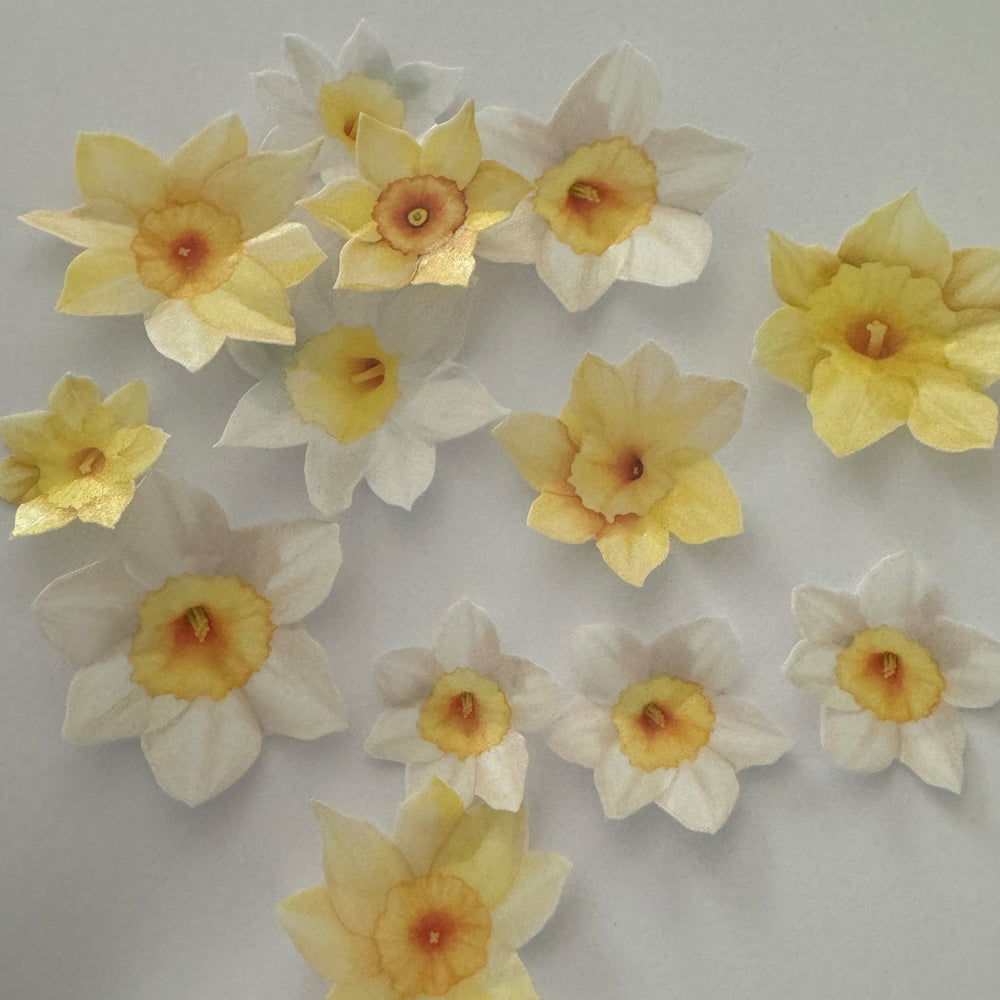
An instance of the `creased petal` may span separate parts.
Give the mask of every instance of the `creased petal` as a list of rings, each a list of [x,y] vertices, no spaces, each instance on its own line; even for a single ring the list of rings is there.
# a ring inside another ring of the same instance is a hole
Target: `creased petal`
[[[966,736],[959,712],[950,705],[944,704],[938,706],[932,714],[922,719],[900,725],[900,760],[928,784],[944,788],[956,793],[960,792],[963,780],[963,764]]]
[[[494,624],[483,610],[467,599],[461,599],[447,610],[440,621],[432,647],[433,655],[446,671],[470,667],[475,670],[477,663],[490,664],[501,655],[500,643]]]
[[[719,619],[702,618],[668,631],[649,646],[646,675],[635,679],[640,680],[665,674],[691,680],[702,686],[712,697],[725,691],[739,676],[743,670],[738,642],[727,623]]]
[[[538,274],[566,308],[571,311],[579,311],[589,308],[603,295],[615,280],[621,266],[630,252],[626,244],[612,246],[600,256],[580,255],[550,233],[543,245],[537,263]]]
[[[145,320],[147,333],[152,344],[161,354],[181,364],[190,371],[197,371],[210,361],[220,350],[225,341],[227,333],[203,322],[191,312],[188,300],[164,300]]]
[[[405,799],[397,815],[393,838],[409,862],[415,874],[425,874],[429,869],[435,855],[452,831],[464,812],[460,798],[441,780],[431,780]]]
[[[244,243],[244,252],[264,267],[281,285],[287,288],[300,282],[325,260],[326,256],[313,239],[307,227],[299,223],[284,223]]]
[[[921,636],[921,642],[928,649],[945,676],[947,686],[942,696],[944,701],[959,708],[979,708],[991,706],[1000,700],[1000,643],[967,626],[942,618],[937,618]]]
[[[476,116],[476,122],[482,145],[484,155],[508,164],[515,170],[532,180],[536,179],[551,165],[563,159],[566,154],[548,126],[520,112],[504,108],[489,107],[479,111]]]
[[[622,690],[628,685],[647,679],[649,675],[650,655],[645,645],[625,629],[610,625],[594,624],[578,628],[572,636],[570,659],[577,687],[582,694],[596,704],[610,707],[616,703]]]
[[[529,198],[519,204],[511,215],[503,222],[484,230],[477,239],[476,254],[486,260],[511,263],[534,263],[540,259],[550,234],[548,223],[533,208]]]
[[[524,793],[525,778],[528,765],[528,753],[524,738],[519,732],[511,731],[500,744],[479,755],[476,759],[475,794],[494,809],[514,811],[520,808]]]
[[[888,625],[908,634],[919,634],[934,618],[938,604],[937,594],[926,568],[909,552],[900,552],[883,559],[865,575],[857,590],[858,607],[869,627]]]
[[[359,117],[357,132],[356,153],[358,170],[363,178],[380,190],[398,179],[429,171],[420,170],[421,147],[405,130],[395,128],[363,113]]]
[[[513,726],[523,732],[532,732],[543,728],[550,722],[555,709],[560,690],[559,686],[549,673],[522,657],[501,655],[488,674],[501,686],[513,710]]]
[[[405,778],[407,794],[411,794],[430,781],[437,780],[443,781],[447,785],[458,795],[464,806],[470,806],[475,798],[475,781],[477,758],[471,757],[462,760],[451,754],[439,754],[436,759],[428,762],[410,761],[406,767]]]
[[[372,222],[372,215],[378,194],[378,189],[367,181],[359,178],[347,178],[332,181],[316,194],[301,202],[302,207],[323,224],[333,229],[347,240]]]
[[[410,424],[419,437],[429,442],[446,441],[466,435],[491,422],[501,419],[508,411],[499,405],[475,376],[465,373],[459,376],[425,382],[406,402],[400,418]]]
[[[309,440],[310,432],[294,412],[291,402],[280,380],[272,377],[256,384],[240,399],[228,421],[218,444],[229,446],[246,446],[264,448],[276,448],[300,445]]]
[[[878,720],[871,712],[865,710],[843,711],[824,704],[821,710],[821,744],[836,764],[844,769],[869,772],[881,771],[888,767],[900,753],[900,727],[896,722]]]
[[[627,246],[628,254],[618,274],[620,278],[666,287],[671,287],[697,280],[706,265],[712,245],[712,233],[708,224],[698,215],[672,207],[658,205],[653,208],[650,223],[636,229],[623,246]]]
[[[334,287],[338,289],[355,289],[365,291],[390,290],[401,288],[410,283],[416,274],[419,258],[415,255],[405,255],[394,250],[383,241],[369,243],[353,238],[341,249],[338,276]]]
[[[713,752],[719,755],[737,771],[753,766],[767,765],[775,762],[792,746],[793,740],[750,702],[727,695],[712,697],[712,706],[716,716],[709,745]]]
[[[979,247],[956,250],[952,256],[952,267],[943,291],[945,303],[953,310],[980,308],[995,310],[1000,309],[1000,249]]]
[[[295,323],[289,311],[289,301],[283,285],[263,265],[244,254],[229,280],[212,292],[189,299],[191,313],[201,322],[222,331],[227,335],[246,339],[290,344],[295,342]]]
[[[712,750],[710,746],[702,749],[695,759],[682,762],[676,769],[676,776],[667,791],[657,799],[657,804],[689,829],[714,834],[729,818],[739,793],[739,784],[732,766]]]
[[[606,815],[613,819],[623,819],[662,796],[667,792],[675,777],[675,771],[664,769],[648,772],[633,767],[616,746],[607,751],[598,763],[594,771],[594,780]]]
[[[144,689],[131,680],[132,665],[122,652],[83,669],[75,676],[68,691],[66,712],[62,734],[64,739],[77,744],[93,744],[141,736],[149,724],[151,699]]]
[[[801,586],[794,589],[792,595],[792,611],[804,637],[813,643],[828,644],[843,647],[849,644],[856,633],[865,627],[866,621],[858,605],[858,599],[853,595],[834,592],[815,587]]]
[[[327,517],[332,517],[345,510],[351,505],[355,488],[365,474],[371,452],[371,442],[364,438],[345,446],[328,436],[312,437],[308,444],[305,459],[305,479],[310,502]]]
[[[604,754],[617,745],[617,731],[612,720],[609,708],[596,705],[584,696],[576,696],[558,713],[548,736],[548,745],[560,756],[569,761],[591,769],[595,768]]]
[[[784,302],[793,307],[806,307],[813,292],[829,283],[838,270],[842,262],[836,255],[817,245],[800,245],[776,231],[769,231],[770,266],[772,282],[778,294]],[[765,361],[761,363],[773,371]]]
[[[739,534],[742,530],[742,516],[739,501],[720,467],[713,459],[706,457],[684,466],[676,472],[676,483],[661,503],[654,508],[655,517],[663,522],[678,539],[689,544],[698,544],[715,539]]]
[[[820,644],[805,640],[796,644],[783,667],[784,674],[793,683],[819,698],[824,699],[831,690],[839,686],[835,674],[836,659],[843,647],[839,644]]]
[[[31,212],[19,217],[26,224],[77,245],[90,248],[127,252],[136,232],[135,222],[130,213],[111,202],[96,206],[86,205],[68,211],[42,210]]]
[[[540,491],[555,483],[565,482],[571,473],[573,459],[577,451],[563,423],[555,417],[537,413],[518,413],[509,417],[493,429],[493,434],[514,460],[523,478],[534,488]]]
[[[388,651],[377,663],[375,669],[375,679],[381,693],[388,704],[399,707],[406,707],[424,699],[431,694],[436,679],[444,670],[431,651],[423,648],[408,648]]]
[[[136,272],[135,259],[130,251],[87,249],[73,259],[67,269],[64,285],[57,306],[58,310],[75,315],[124,315],[148,311],[164,298],[161,294],[143,285]]]
[[[482,159],[481,145],[476,127],[473,101],[466,102],[457,114],[449,120],[432,128],[422,142],[418,171],[412,171],[451,179],[462,189],[466,188],[476,174]]]
[[[597,546],[606,564],[625,581],[634,586],[642,586],[647,576],[667,558],[670,542],[668,525],[660,518],[625,516],[616,518],[614,522],[601,528],[597,536]]]
[[[531,193],[533,185],[523,177],[508,167],[493,160],[483,160],[464,191],[469,213],[466,225],[475,230],[486,230],[507,218],[521,201]]]
[[[391,421],[381,428],[375,437],[374,444],[365,475],[370,487],[384,502],[410,510],[415,502],[426,490],[433,479],[436,461],[434,446],[416,438]]]
[[[79,135],[76,148],[76,178],[79,189],[88,201],[111,201],[124,206],[138,218],[150,210],[162,204],[166,196],[167,166],[153,151],[125,137],[107,133],[85,133]]]
[[[931,446],[946,451],[962,451],[974,448],[990,448],[995,443],[998,427],[998,405],[989,397],[967,386],[935,380],[921,381],[907,421],[909,428],[918,439]]]
[[[512,949],[518,949],[538,933],[554,912],[567,877],[572,866],[570,862],[560,854],[530,851],[526,854],[517,881],[507,897],[492,914],[494,936]]]
[[[381,714],[376,720],[364,744],[365,751],[376,758],[406,763],[414,762],[427,763],[438,760],[442,755],[440,748],[422,737],[418,729],[419,707],[392,709]]]
[[[200,195],[203,184],[211,174],[227,163],[247,155],[248,139],[244,128],[238,116],[230,114],[222,117],[211,123],[181,147],[169,162],[171,199],[178,202],[193,200]]]

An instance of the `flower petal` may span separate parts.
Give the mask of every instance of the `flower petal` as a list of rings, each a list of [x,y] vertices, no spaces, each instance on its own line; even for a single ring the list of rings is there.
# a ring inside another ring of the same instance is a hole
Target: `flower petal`
[[[928,717],[900,725],[900,760],[928,784],[944,788],[956,793],[960,792],[963,780],[963,764],[966,736],[959,712],[950,705],[941,704]]]
[[[801,586],[794,589],[792,595],[792,611],[804,637],[814,643],[834,645],[840,647],[848,645],[853,639],[854,635],[867,625],[855,596],[808,586]]]
[[[64,739],[77,744],[94,744],[141,736],[149,724],[151,699],[142,687],[131,680],[132,665],[124,653],[117,653],[78,672],[71,683],[67,697],[66,713],[62,733]]]
[[[536,179],[551,165],[561,161],[566,154],[548,126],[520,112],[504,108],[489,107],[479,111],[476,116],[476,123],[485,155],[510,165],[513,169],[531,179]]]
[[[331,677],[329,661],[323,648],[301,628],[278,627],[272,636],[270,654],[267,660],[251,677],[243,689],[265,733],[275,733],[308,740],[347,729],[347,721],[344,703]]]
[[[491,962],[469,982],[477,982],[491,1000],[539,1000],[538,995],[534,988],[527,970],[517,954],[513,954],[501,967]],[[461,997],[456,994],[453,1000],[483,1000],[480,996]]]
[[[518,731],[510,731],[501,743],[476,757],[475,794],[494,809],[514,811],[520,808],[524,793],[525,778],[528,765],[528,753],[524,738]]]
[[[428,871],[435,855],[464,813],[464,809],[458,796],[440,779],[432,779],[404,800],[397,815],[393,839],[408,860],[415,874],[420,875]]]
[[[480,139],[476,128],[473,101],[468,100],[454,117],[431,129],[422,142],[418,170],[410,172],[450,178],[463,190],[470,185],[480,166],[482,155]]]
[[[326,256],[313,239],[307,227],[299,223],[287,223],[275,227],[244,243],[244,252],[261,265],[284,287],[295,286],[311,273],[325,260]]]
[[[947,685],[942,697],[945,702],[960,708],[981,708],[993,705],[1000,699],[1000,643],[967,626],[939,617],[921,634],[921,644],[927,648],[944,674]]]
[[[551,492],[544,492],[532,502],[527,518],[527,524],[547,537],[572,544],[579,544],[593,539],[608,526],[603,516],[587,509],[574,494],[570,496]]]
[[[164,356],[181,364],[190,371],[197,371],[215,356],[224,344],[227,334],[203,322],[191,312],[188,300],[168,300],[162,302],[146,317],[145,324],[151,344]]]
[[[418,727],[420,707],[389,709],[378,716],[364,744],[365,751],[376,758],[404,763],[416,762],[427,763],[438,760],[444,753],[437,746],[421,736]]]
[[[290,33],[284,36],[284,54],[302,90],[310,99],[311,104],[318,101],[320,87],[324,82],[336,79],[338,72],[324,54],[302,36]],[[351,71],[344,69],[341,75]]]
[[[232,114],[223,116],[211,123],[181,147],[170,161],[169,166],[171,199],[177,202],[189,201],[198,198],[205,182],[211,174],[230,161],[246,156],[248,148],[247,134],[238,116]]]
[[[886,624],[907,634],[920,634],[935,616],[938,605],[938,596],[926,568],[908,552],[899,552],[883,559],[864,577],[857,589],[858,606],[869,628]]]
[[[727,623],[719,619],[702,618],[668,631],[648,646],[647,673],[635,680],[643,680],[665,674],[690,680],[704,687],[711,697],[721,694],[736,680],[743,671],[738,643]]]
[[[384,425],[375,436],[372,452],[365,473],[366,480],[374,493],[387,503],[410,510],[417,499],[426,491],[433,479],[436,461],[434,446],[411,435],[391,420]]]
[[[277,448],[301,445],[310,439],[310,431],[297,416],[281,381],[274,377],[263,380],[254,386],[240,399],[228,421],[218,445],[269,448]]]
[[[501,419],[508,411],[497,403],[478,379],[468,372],[453,377],[434,379],[424,383],[405,403],[399,418],[411,425],[418,436],[428,442],[446,441],[469,434],[486,424]]]
[[[289,311],[289,302],[283,285],[264,266],[245,254],[228,280],[212,292],[189,299],[191,313],[201,322],[222,331],[227,335],[246,339],[290,344],[295,342],[295,323]]]
[[[164,298],[161,294],[143,285],[136,272],[135,259],[130,251],[87,249],[73,259],[67,269],[64,285],[56,307],[60,311],[76,315],[114,315],[140,313],[152,308]]]
[[[405,778],[407,795],[412,793],[430,781],[437,780],[443,781],[447,785],[457,794],[465,807],[470,806],[476,796],[474,790],[477,758],[471,757],[462,760],[451,754],[440,754],[433,760],[428,762],[410,761],[406,767]]]
[[[153,151],[125,137],[107,133],[84,133],[79,134],[75,156],[76,178],[79,189],[87,200],[95,202],[108,201],[122,205],[138,218],[164,202],[166,196],[167,166]]]
[[[551,720],[560,691],[559,686],[549,673],[526,659],[508,655],[501,655],[488,674],[500,685],[513,711],[513,726],[523,732],[532,732],[544,728]]]
[[[140,427],[148,422],[149,416],[149,399],[147,385],[141,380],[137,380],[125,385],[108,396],[104,401],[104,409],[112,419],[126,426],[133,427]]]
[[[364,437],[346,446],[327,436],[317,436],[310,439],[305,455],[305,480],[310,501],[324,516],[332,517],[345,510],[351,505],[355,488],[364,475],[371,455],[372,443]]]
[[[542,247],[537,262],[537,270],[540,277],[569,311],[579,311],[590,307],[603,295],[616,279],[620,268],[630,252],[626,243],[612,246],[600,256],[579,255],[568,246],[557,239],[550,232]]]
[[[541,491],[555,483],[565,482],[571,473],[573,459],[577,451],[563,423],[554,417],[537,413],[515,413],[493,429],[492,433],[514,460],[523,478],[535,489]]]
[[[22,222],[74,244],[90,248],[127,252],[136,232],[135,221],[127,211],[112,203],[106,203],[99,205],[85,205],[68,211],[40,210],[28,213],[19,217]]]
[[[830,691],[839,687],[835,674],[836,660],[843,646],[834,644],[820,644],[807,640],[797,643],[782,668],[786,677],[793,683],[821,699],[825,699]]]
[[[419,257],[417,268],[413,278],[413,284],[435,283],[445,285],[454,285],[467,286],[475,267],[474,251],[479,232],[469,226],[462,226],[448,240]]]
[[[491,665],[502,653],[495,625],[484,611],[467,599],[463,598],[451,606],[442,616],[432,646],[433,655],[446,671],[465,668],[480,669],[477,665]]]
[[[428,172],[420,169],[421,151],[420,145],[405,131],[388,125],[362,112],[358,120],[356,148],[357,167],[361,176],[378,190],[401,178]]]
[[[431,695],[436,678],[445,670],[429,649],[420,648],[393,649],[381,657],[375,667],[375,680],[384,699],[390,705],[398,707],[409,707]]]
[[[342,561],[339,537],[339,525],[315,520],[300,520],[291,522],[271,522],[233,531],[225,568],[237,575],[272,603],[271,621],[280,625],[299,621],[327,598]]]
[[[868,218],[847,233],[838,251],[838,255],[844,262],[858,266],[866,262],[878,262],[885,265],[899,264],[908,266],[915,277],[931,277],[943,286],[948,278],[952,267],[952,257],[947,238],[927,216],[914,193],[910,191],[902,197],[871,213]]]
[[[597,546],[606,564],[625,581],[634,586],[642,586],[648,574],[668,557],[670,541],[667,523],[652,517],[621,516],[616,518],[614,522],[601,528],[597,536]]]
[[[896,722],[879,720],[870,712],[859,708],[855,711],[843,711],[825,704],[821,709],[821,745],[838,766],[849,770],[874,772],[885,770],[900,753],[900,727]]]
[[[668,494],[651,512],[680,540],[689,544],[698,544],[718,538],[736,535],[742,533],[742,516],[739,501],[720,467],[712,458],[705,457],[677,469],[675,484]]]
[[[678,379],[673,392],[672,404],[687,426],[684,435],[686,447],[709,454],[715,452],[728,442],[740,427],[747,394],[747,387],[736,381],[695,375],[687,375]]]
[[[609,709],[595,704],[583,696],[576,696],[557,715],[546,741],[555,752],[566,760],[591,769],[595,768],[605,753],[617,746],[618,737]]]
[[[406,105],[406,126],[412,134],[423,134],[441,113],[453,103],[464,70],[454,67],[442,67],[426,62],[416,62],[403,65],[396,70],[394,82],[397,93]]]
[[[658,805],[689,829],[709,833],[716,833],[729,817],[738,797],[739,785],[733,767],[706,745],[693,760],[683,761],[676,769],[676,776],[664,794],[656,799]]]
[[[301,206],[324,225],[333,229],[348,240],[372,222],[372,215],[378,195],[378,189],[368,182],[359,178],[349,178],[332,181],[316,194],[302,201]]]
[[[619,270],[618,277],[663,287],[671,287],[697,280],[706,265],[712,245],[712,229],[699,215],[669,206],[658,205],[653,207],[650,223],[636,229],[631,236],[622,246],[629,249],[623,265]]]
[[[594,780],[606,815],[613,819],[623,819],[664,795],[674,780],[676,773],[675,769],[663,769],[647,772],[634,767],[616,746],[609,749],[597,764],[594,771]]]
[[[645,645],[623,628],[601,624],[593,624],[578,628],[572,636],[570,658],[576,685],[582,695],[597,705],[610,707],[616,703],[622,690],[629,685],[649,678],[650,653]]]
[[[390,290],[404,287],[412,281],[416,273],[419,258],[414,255],[405,255],[394,250],[383,241],[369,243],[352,238],[340,251],[338,276],[334,288],[339,289],[349,288],[364,291]]]
[[[570,151],[581,143],[623,135],[639,145],[643,143],[654,124],[661,100],[660,84],[652,61],[639,53],[625,41],[595,61],[572,86],[554,114],[549,126],[564,149]]]
[[[808,393],[812,388],[813,372],[817,364],[827,355],[826,351],[818,347],[805,321],[805,312],[798,307],[786,306],[773,313],[756,332],[754,344],[753,361],[781,380],[791,384]]]
[[[776,231],[769,231],[770,266],[772,282],[778,294],[784,302],[793,307],[806,307],[813,292],[829,283],[843,262],[835,254],[817,245],[800,245]]]
[[[907,422],[910,429],[917,438],[926,444],[944,451],[962,451],[974,448],[990,448],[995,443],[998,427],[998,406],[991,398],[965,385],[935,380],[925,380],[920,383]]]
[[[1000,321],[991,320],[961,331],[958,336],[944,345],[944,356],[952,370],[964,375],[974,388],[981,389],[990,385],[1000,377]]]
[[[142,749],[161,788],[169,795],[193,807],[220,794],[246,773],[258,757],[261,746],[261,730],[253,711],[241,692],[236,688],[219,702],[203,696],[190,703],[186,710],[158,728],[146,731],[141,738]]]
[[[772,764],[777,760],[792,746],[794,741],[751,703],[728,695],[712,697],[712,708],[716,715],[708,747],[738,771],[748,767]]]
[[[945,303],[953,310],[980,308],[995,310],[1000,309],[1000,249],[978,247],[956,250],[952,256],[952,267],[943,291]]]
[[[466,225],[475,230],[485,230],[506,219],[520,202],[533,191],[533,185],[523,177],[510,168],[492,160],[483,160],[464,191],[469,213]]]
[[[572,866],[570,862],[559,854],[535,851],[527,851],[516,883],[507,897],[492,914],[493,936],[507,946],[516,950],[536,935],[548,921],[556,907],[566,879]]]
[[[476,249],[477,255],[487,260],[512,263],[535,263],[541,256],[550,234],[548,223],[533,209],[530,199],[524,199],[505,221],[482,232],[477,240]]]

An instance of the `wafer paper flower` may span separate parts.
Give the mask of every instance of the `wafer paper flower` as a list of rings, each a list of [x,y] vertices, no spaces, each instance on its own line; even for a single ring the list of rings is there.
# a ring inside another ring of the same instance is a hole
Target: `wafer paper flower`
[[[660,85],[652,62],[624,42],[596,61],[571,88],[547,125],[513,110],[490,108],[479,114],[480,130],[486,151],[536,181],[534,196],[524,201],[508,221],[482,235],[478,251],[485,259],[535,264],[540,277],[570,311],[586,309],[599,299],[617,278],[668,287],[697,280],[708,258],[713,235],[700,214],[737,180],[750,154],[737,142],[712,136],[688,125],[664,130],[655,127],[661,98]]]
[[[496,811],[481,803],[466,810],[457,795],[436,778],[403,802],[391,840],[366,822],[343,815],[320,803],[314,804],[322,835],[324,883],[293,894],[280,904],[279,917],[297,949],[319,975],[335,984],[327,1000],[412,1000],[434,996],[450,1000],[537,1000],[537,995],[516,950],[541,930],[555,908],[571,864],[561,855],[527,850],[525,812]]]
[[[421,141],[364,113],[360,115],[355,148],[358,177],[332,177],[320,193],[301,202],[308,212],[348,240],[340,253],[340,268],[335,287],[365,290],[394,289],[410,284],[429,283],[467,285],[474,268],[474,251],[479,233],[507,218],[532,187],[528,181],[501,163],[483,158],[471,100],[451,119],[431,129]]]
[[[263,732],[312,739],[346,728],[343,704],[331,678],[325,652],[297,623],[326,598],[341,562],[338,525],[315,521],[277,522],[231,531],[222,510],[208,494],[155,472],[143,483],[118,532],[123,541],[120,557],[97,562],[53,581],[39,596],[33,608],[45,637],[81,667],[70,686],[62,736],[73,743],[88,744],[138,737],[158,784],[171,796],[194,806],[219,794],[241,777],[258,757]]]
[[[1000,377],[1000,249],[974,248],[950,251],[946,237],[927,217],[913,192],[881,208],[848,232],[836,254],[817,246],[801,246],[774,232],[770,238],[772,281],[785,303],[756,333],[754,359],[775,376],[806,392],[815,431],[836,455],[847,455],[871,444],[905,423],[917,439],[940,450],[956,451],[993,446],[997,431],[997,404],[981,391]]]
[[[494,809],[517,810],[522,802],[528,755],[523,733],[546,727],[554,710],[559,687],[546,672],[525,659],[502,652],[495,627],[482,609],[463,599],[446,611],[431,648],[396,649],[382,658],[376,668],[376,682],[390,709],[378,718],[364,746],[374,756],[406,763],[406,786],[410,792],[434,775],[446,781],[467,805],[478,795]]]
[[[306,342],[294,352],[241,345],[232,352],[240,365],[262,380],[239,401],[219,444],[278,448],[306,443],[305,477],[311,503],[330,517],[350,506],[355,487],[362,477],[383,501],[409,509],[430,484],[435,470],[435,444],[470,433],[505,414],[474,375],[452,362],[466,337],[462,293],[422,288],[381,296],[340,293],[337,298],[338,325]]]
[[[727,821],[740,791],[736,772],[747,767],[774,763],[793,742],[753,705],[725,693],[740,673],[739,647],[728,626],[720,620],[701,619],[671,630],[647,646],[623,629],[599,625],[583,627],[574,635],[572,659],[579,694],[558,714],[549,736],[549,745],[566,760],[594,769],[594,781],[608,817],[621,820],[652,801],[691,830],[714,833]]]
[[[92,380],[66,374],[49,394],[49,410],[8,416],[0,419],[0,433],[13,454],[0,463],[0,497],[18,505],[12,536],[37,534],[58,528],[76,519],[113,528],[132,499],[136,479],[157,460],[169,435],[158,428],[148,426],[148,391],[143,381],[131,382],[105,399]]]
[[[335,65],[303,37],[286,34],[283,49],[292,74],[269,70],[254,75],[258,95],[275,124],[264,143],[273,148],[297,146],[319,138],[325,140],[315,167],[319,170],[332,168],[341,173],[352,170],[359,115],[364,113],[388,125],[419,134],[430,128],[453,100],[463,70],[419,62],[394,67],[390,55],[363,19],[341,50]]]
[[[725,444],[740,426],[746,390],[737,382],[694,375],[680,376],[670,356],[653,342],[647,342],[616,367],[589,353],[577,368],[569,401],[558,418],[535,413],[514,414],[493,430],[529,484],[541,493],[529,509],[528,524],[552,539],[576,544],[595,539],[605,561],[621,578],[637,587],[668,555],[671,534],[691,545],[742,532],[740,504],[712,453]]]
[[[898,758],[926,782],[958,793],[962,787],[965,734],[958,709],[988,707],[1000,700],[1000,644],[973,629],[940,616],[936,592],[925,571],[908,552],[883,558],[863,579],[853,595],[800,586],[793,592],[792,607],[803,636],[783,668],[788,679],[821,699],[821,744],[837,765],[845,769],[870,772],[882,771]]]
[[[286,152],[248,153],[248,139],[238,116],[217,119],[183,146],[169,162],[128,138],[106,133],[81,133],[76,146],[76,178],[86,204],[70,211],[35,211],[21,217],[24,222],[86,249],[71,262],[57,309],[79,315],[144,314],[148,337],[159,352],[193,371],[203,367],[228,338],[294,344],[295,328],[286,291],[313,271],[325,258],[304,225],[285,221],[304,188],[319,142]]]

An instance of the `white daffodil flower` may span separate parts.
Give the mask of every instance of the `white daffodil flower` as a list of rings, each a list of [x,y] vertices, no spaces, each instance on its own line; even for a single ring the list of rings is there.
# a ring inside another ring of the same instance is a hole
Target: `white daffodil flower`
[[[272,448],[306,444],[305,477],[310,502],[325,515],[333,516],[350,506],[355,487],[362,478],[384,502],[409,510],[430,485],[435,471],[435,444],[465,435],[507,414],[473,375],[452,362],[465,338],[464,305],[462,294],[431,287],[375,296],[356,293],[336,293],[338,324],[291,351],[252,348],[231,353],[247,372],[261,379],[238,403],[218,444]]]
[[[119,557],[100,561],[54,580],[39,596],[33,608],[42,631],[53,644],[81,667],[69,687],[63,737],[74,743],[91,744],[138,737],[158,784],[171,796],[194,806],[219,794],[241,777],[257,759],[264,732],[310,740],[347,727],[343,703],[330,675],[326,653],[297,623],[327,597],[341,562],[338,525],[318,521],[276,522],[231,531],[221,507],[208,494],[156,472],[146,478],[117,529],[123,545]]]
[[[711,230],[700,214],[735,182],[749,158],[748,149],[731,140],[715,137],[689,125],[663,130],[655,127],[662,93],[653,63],[624,42],[597,60],[571,88],[547,125],[511,109],[487,108],[476,117],[485,155],[507,164],[535,183],[535,194],[523,201],[508,220],[481,234],[476,252],[488,260],[535,264],[540,277],[571,312],[586,309],[598,300],[617,278],[668,287],[696,280],[707,262],[712,242]]]
[[[940,615],[937,595],[924,568],[906,551],[884,558],[864,577],[853,596],[811,587],[796,587],[791,604],[804,639],[796,645],[783,669],[789,680],[821,699],[821,744],[837,765],[848,770],[874,772],[886,769],[897,758],[927,783],[958,793],[962,788],[965,733],[958,709],[988,707],[1000,700],[1000,643]]]
[[[740,791],[736,772],[747,767],[774,763],[793,742],[753,705],[724,693],[741,671],[738,646],[728,626],[720,620],[700,619],[670,631],[647,646],[623,629],[602,625],[586,626],[575,633],[571,655],[579,694],[558,714],[549,736],[549,745],[563,758],[594,770],[595,783],[607,816],[621,820],[652,801],[691,830],[714,833],[727,821]]]
[[[463,599],[446,611],[431,647],[394,650],[383,657],[376,667],[376,680],[389,709],[378,718],[364,746],[374,756],[406,763],[406,788],[412,792],[432,776],[442,778],[468,806],[477,795],[493,808],[514,811],[521,806],[529,754],[522,733],[543,729],[551,719],[559,689],[548,673],[525,659],[502,652],[495,627],[483,610]]]

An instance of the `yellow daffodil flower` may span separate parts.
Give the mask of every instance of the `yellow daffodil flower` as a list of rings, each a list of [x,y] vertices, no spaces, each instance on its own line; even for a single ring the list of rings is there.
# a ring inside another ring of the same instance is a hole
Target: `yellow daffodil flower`
[[[836,254],[817,246],[801,246],[774,232],[770,237],[771,269],[775,289],[787,305],[773,314],[756,333],[755,360],[777,377],[807,392],[815,431],[838,457],[868,446],[905,423],[920,441],[946,452],[991,447],[997,434],[998,405],[981,391],[1000,377],[1000,249],[977,248],[950,251],[946,236],[930,221],[912,192],[878,210],[848,233]]]
[[[302,205],[322,223],[349,240],[341,251],[337,287],[370,290],[398,288],[412,283],[467,284],[475,266],[473,254],[478,233],[507,218],[521,199],[531,191],[531,184],[512,170],[495,161],[483,159],[471,100],[451,120],[432,128],[419,143],[407,133],[361,113],[357,130],[356,157],[360,177],[332,179],[319,194],[304,201]]]
[[[49,394],[49,410],[8,416],[0,420],[0,433],[13,454],[0,463],[0,497],[18,505],[12,536],[37,534],[58,528],[76,519],[113,528],[133,497],[135,480],[157,460],[169,435],[148,424],[148,393],[144,382],[135,380],[105,399],[91,379],[65,375]]]
[[[742,531],[740,505],[719,465],[710,456],[738,430],[746,389],[736,382],[679,374],[669,354],[649,341],[617,367],[588,354],[575,372],[570,399],[559,418],[532,413],[515,414],[500,424],[493,433],[514,459],[525,479],[541,493],[529,510],[528,524],[553,539],[578,544],[595,538],[605,562],[625,581],[638,586],[668,555],[670,534],[693,545]]]
[[[166,162],[150,150],[125,137],[103,133],[81,133],[76,147],[76,178],[87,203],[70,211],[36,211],[21,217],[27,224],[87,248],[70,263],[57,309],[79,315],[144,314],[149,339],[161,353],[193,371],[205,365],[229,338],[277,343],[295,343],[295,329],[286,291],[313,271],[325,258],[304,225],[285,221],[301,192],[320,144],[316,142],[291,151],[248,154],[247,134],[237,116],[226,116],[210,124]]]

